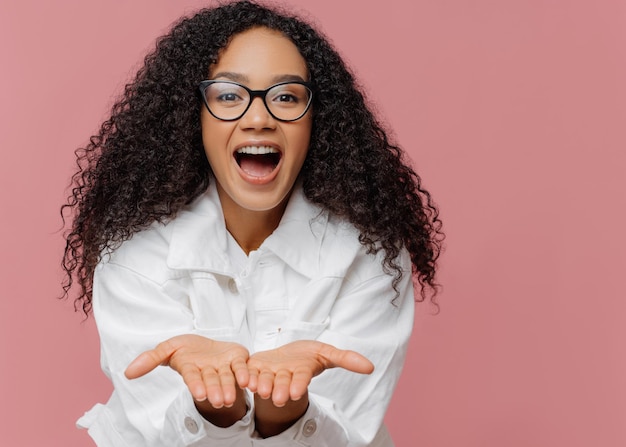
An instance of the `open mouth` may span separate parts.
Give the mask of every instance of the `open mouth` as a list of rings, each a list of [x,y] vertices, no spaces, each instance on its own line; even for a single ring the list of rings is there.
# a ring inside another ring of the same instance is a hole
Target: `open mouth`
[[[281,158],[281,153],[275,148],[267,146],[246,146],[237,150],[234,155],[237,163],[243,172],[250,176],[259,178],[267,176],[272,173],[279,163]]]

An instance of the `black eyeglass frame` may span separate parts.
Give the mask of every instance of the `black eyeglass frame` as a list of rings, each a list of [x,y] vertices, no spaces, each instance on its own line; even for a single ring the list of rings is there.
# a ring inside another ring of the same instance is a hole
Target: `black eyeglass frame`
[[[223,80],[205,80],[200,82],[199,87],[199,92],[202,100],[206,108],[212,116],[222,121],[235,121],[242,118],[249,109],[254,99],[257,97],[261,98],[266,109],[271,116],[275,119],[282,122],[293,122],[302,118],[308,111],[312,103],[314,91],[312,83],[300,81],[287,81],[278,83],[271,86],[264,90],[253,90],[244,85],[233,81]],[[248,104],[241,114],[238,117],[226,119],[217,116],[210,108],[207,101],[205,92],[208,87],[216,83],[226,83],[238,86],[246,90],[250,97]],[[308,102],[303,112],[297,118],[291,119],[282,119],[274,115],[274,114],[270,109],[266,101],[266,97],[269,91],[278,86],[287,84],[297,84],[302,85],[308,89],[310,93]]]

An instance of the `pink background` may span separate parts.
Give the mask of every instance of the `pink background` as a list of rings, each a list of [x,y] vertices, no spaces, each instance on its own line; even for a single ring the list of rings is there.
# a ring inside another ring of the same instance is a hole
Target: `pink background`
[[[440,205],[447,235],[447,251],[441,261],[441,314],[432,317],[429,306],[420,304],[409,359],[386,420],[399,447],[569,446],[626,446],[626,289],[624,285],[626,209],[626,3],[622,0],[402,0],[345,2],[292,0],[293,9],[309,11],[346,57],[405,148]],[[0,436],[2,446],[90,446],[87,434],[74,428],[74,421],[96,401],[105,401],[111,388],[99,369],[98,341],[92,319],[84,323],[69,303],[56,301],[61,275],[59,264],[63,245],[58,214],[74,164],[73,150],[94,133],[132,69],[173,19],[206,3],[199,1],[133,0],[2,1],[0,5],[0,195],[3,217],[0,245],[4,258],[0,272]]]

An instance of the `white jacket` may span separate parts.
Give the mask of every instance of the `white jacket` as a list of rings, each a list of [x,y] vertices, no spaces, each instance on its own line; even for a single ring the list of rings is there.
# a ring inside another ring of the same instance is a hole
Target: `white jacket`
[[[244,270],[234,270],[227,253],[227,234],[216,188],[212,187],[168,224],[156,224],[139,233],[101,261],[94,274],[93,309],[100,336],[102,369],[112,381],[115,389],[106,405],[98,404],[78,420],[79,427],[87,428],[99,447],[165,447],[182,446],[245,447],[256,446],[387,447],[394,446],[382,423],[385,412],[401,371],[413,321],[414,302],[410,260],[405,250],[400,259],[404,272],[396,299],[391,276],[382,270],[382,252],[373,256],[358,242],[358,230],[308,202],[299,188],[295,189],[280,224],[258,250],[250,253]],[[304,416],[285,432],[263,440],[255,434],[253,399],[247,395],[250,410],[243,419],[227,429],[214,426],[200,416],[180,375],[169,367],[160,367],[141,378],[128,381],[123,373],[128,364],[140,353],[173,336],[191,333],[244,345],[251,353],[274,348],[298,339],[313,339],[363,354],[376,365],[372,375],[362,375],[335,368],[314,378],[309,388],[310,405]]]

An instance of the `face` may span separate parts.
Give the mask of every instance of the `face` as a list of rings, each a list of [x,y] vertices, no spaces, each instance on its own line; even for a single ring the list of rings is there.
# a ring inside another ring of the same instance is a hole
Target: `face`
[[[246,113],[236,121],[223,121],[214,117],[203,106],[201,118],[204,148],[216,180],[221,202],[224,210],[236,208],[240,210],[282,213],[287,199],[298,176],[307,154],[312,126],[311,109],[299,120],[291,122],[282,122],[274,118],[267,110],[261,98],[255,98]],[[255,28],[236,35],[220,54],[217,63],[210,67],[209,79],[237,82],[253,90],[264,90],[277,83],[289,80],[308,81],[308,71],[304,60],[293,43],[280,33],[264,28]]]

